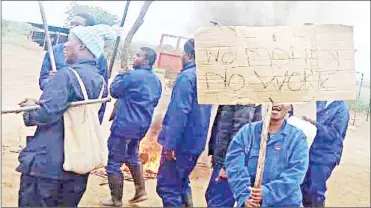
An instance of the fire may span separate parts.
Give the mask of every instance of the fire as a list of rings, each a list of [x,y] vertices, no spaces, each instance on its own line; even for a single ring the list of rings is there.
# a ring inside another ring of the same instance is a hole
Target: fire
[[[150,128],[146,135],[142,139],[139,146],[139,152],[141,161],[142,161],[144,173],[145,176],[151,178],[156,177],[160,163],[161,154],[162,150],[162,146],[157,142],[157,138],[159,134],[161,129],[162,118],[163,117],[159,116]],[[102,175],[106,175],[106,171],[103,167],[92,172],[93,174]],[[121,171],[124,173],[130,173],[129,169],[124,163],[121,167]]]
[[[160,144],[157,143],[157,137],[153,136],[147,136],[145,137],[144,137],[140,144],[140,146],[139,150],[141,159],[143,164],[143,168],[145,172],[156,173],[158,172],[158,169],[160,164],[160,160],[162,148]]]

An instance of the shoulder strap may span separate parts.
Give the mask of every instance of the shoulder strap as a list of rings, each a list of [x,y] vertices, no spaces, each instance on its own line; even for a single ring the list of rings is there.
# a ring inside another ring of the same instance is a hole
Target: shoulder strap
[[[101,76],[102,80],[102,84],[103,82],[102,86],[98,99],[102,99],[103,94],[105,86],[105,81],[103,77],[104,76]]]
[[[71,70],[75,75],[78,81],[81,88],[84,100],[88,100],[89,98],[87,94],[86,88],[80,76],[77,72],[77,71],[70,67]]]

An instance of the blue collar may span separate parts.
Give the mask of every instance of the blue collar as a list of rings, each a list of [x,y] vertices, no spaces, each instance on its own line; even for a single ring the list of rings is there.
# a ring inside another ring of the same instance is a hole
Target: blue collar
[[[148,66],[137,66],[139,67],[135,67],[134,70],[141,70],[139,69],[146,70],[152,70],[152,67]]]
[[[97,65],[96,60],[80,60],[82,61],[78,61],[72,64],[71,63],[71,67],[78,65],[80,65],[84,64],[96,66]]]
[[[195,61],[192,61],[188,63],[183,67],[184,68],[180,71],[184,71],[188,69],[196,67]]]

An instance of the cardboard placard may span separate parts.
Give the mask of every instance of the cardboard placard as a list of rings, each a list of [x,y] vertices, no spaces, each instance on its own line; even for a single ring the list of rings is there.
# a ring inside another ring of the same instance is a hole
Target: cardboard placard
[[[353,27],[341,25],[304,25],[299,26],[255,27],[235,26],[231,27],[227,26],[203,28],[198,31],[195,36],[195,47],[197,70],[197,83],[198,103],[203,104],[245,104],[274,102],[279,103],[309,102],[317,100],[352,100],[356,98],[356,83],[354,65]]]

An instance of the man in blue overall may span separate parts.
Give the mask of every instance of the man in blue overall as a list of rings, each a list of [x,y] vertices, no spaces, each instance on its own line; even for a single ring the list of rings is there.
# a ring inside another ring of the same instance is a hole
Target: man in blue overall
[[[69,102],[79,101],[84,100],[83,93],[76,76],[70,68],[67,66],[60,69],[49,82],[43,92],[39,100],[27,99],[19,104],[23,106],[39,104],[40,108],[26,112],[22,115],[26,126],[37,126],[34,136],[28,136],[26,146],[21,152],[19,156],[19,165],[16,170],[22,173],[19,192],[19,200],[18,205],[21,207],[56,207],[60,206],[77,207],[86,189],[89,174],[80,175],[72,172],[67,172],[63,170],[64,157],[64,129],[63,114],[67,110]],[[70,32],[69,40],[64,45],[65,62],[72,68],[77,71],[85,85],[89,99],[97,99],[103,86],[106,87],[103,77],[99,73],[95,59],[103,53],[104,39],[113,39],[117,35],[109,28],[96,26],[91,27],[75,27]]]
[[[116,76],[111,85],[110,90],[112,97],[118,99],[115,109],[115,116],[111,128],[111,134],[108,140],[109,155],[108,164],[106,168],[111,195],[108,199],[101,202],[104,206],[122,206],[123,184],[123,176],[120,168],[125,163],[129,168],[134,180],[135,188],[135,196],[128,202],[133,203],[142,201],[146,199],[146,195],[142,166],[139,156],[139,145],[140,141],[146,134],[150,126],[154,110],[158,103],[161,96],[162,90],[161,82],[157,76],[153,71],[153,66],[156,60],[156,51],[147,47],[142,47],[136,54],[134,62],[134,70],[125,73],[121,73]]]
[[[219,105],[213,126],[209,143],[209,155],[212,155],[212,160],[213,170],[206,193],[205,195],[208,207],[233,207],[235,200],[229,186],[224,164],[224,160],[229,144],[232,139],[242,126],[249,123],[261,120],[261,105],[257,106],[253,105]]]
[[[287,123],[285,117],[290,109],[290,105],[274,105],[272,108],[272,113],[268,129],[268,137],[266,147],[266,154],[262,182],[260,188],[254,188],[256,173],[258,162],[263,121],[260,121],[248,124],[241,128],[231,142],[229,146],[225,160],[226,170],[229,184],[231,188],[233,195],[237,202],[237,207],[300,207],[302,203],[302,196],[300,186],[304,179],[308,166],[309,155],[307,141],[306,137],[302,130]]]
[[[204,149],[206,143],[211,111],[211,105],[198,105],[196,81],[196,69],[195,60],[194,39],[189,39],[184,46],[184,53],[182,57],[183,68],[176,80],[173,89],[170,102],[163,122],[162,129],[158,138],[158,141],[163,147],[157,179],[157,185],[156,189],[158,194],[162,199],[163,207],[187,205],[187,207],[192,206],[192,200],[189,176],[196,165],[198,158]]]
[[[48,83],[51,79],[53,77],[54,73],[51,65],[50,56],[48,52],[46,52],[42,65],[39,80],[39,86],[41,90],[44,90]],[[78,26],[91,26],[96,25],[96,21],[94,17],[87,13],[77,13],[73,18],[70,23],[71,28]],[[56,65],[56,69],[58,70],[65,67],[70,66],[69,64],[65,62],[63,43],[58,43],[53,48],[53,52]],[[103,54],[96,58],[96,65],[100,73],[104,78],[107,85],[108,82],[107,61]],[[99,115],[100,122],[102,122],[105,113],[106,103],[102,103],[102,107],[100,108]],[[104,96],[108,95],[108,91],[104,91]]]
[[[303,205],[306,207],[320,207],[325,205],[325,195],[327,188],[326,183],[335,167],[340,164],[343,148],[343,142],[345,138],[350,117],[347,104],[343,101],[317,101],[317,121],[313,121],[307,118],[303,118],[317,127],[317,133],[310,148],[310,159],[308,171],[302,186],[303,198]]]

